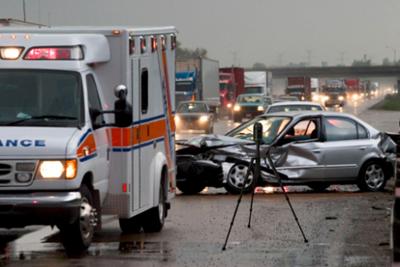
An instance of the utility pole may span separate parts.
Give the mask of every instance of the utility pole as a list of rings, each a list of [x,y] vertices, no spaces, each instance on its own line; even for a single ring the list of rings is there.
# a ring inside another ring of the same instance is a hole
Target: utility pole
[[[310,66],[311,66],[312,51],[309,49],[305,52],[307,52],[307,65]]]
[[[26,5],[25,0],[23,0],[23,4],[22,2],[23,6],[23,21],[26,22]]]
[[[340,52],[340,63],[343,67],[344,65],[344,58],[345,52],[341,51],[343,52]]]

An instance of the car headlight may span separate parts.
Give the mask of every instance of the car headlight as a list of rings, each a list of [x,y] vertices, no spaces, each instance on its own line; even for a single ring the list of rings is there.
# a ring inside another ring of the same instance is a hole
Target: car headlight
[[[352,96],[352,100],[356,101],[356,100],[360,99],[359,98],[358,94],[353,94]]]
[[[317,95],[313,95],[312,97],[312,101],[317,102],[319,101],[319,96]]]
[[[338,99],[339,101],[343,101],[344,99],[344,97],[343,96],[339,96]]]
[[[175,115],[174,120],[177,125],[180,121],[180,117],[177,115]]]
[[[77,171],[77,163],[75,159],[73,160],[68,160],[64,161],[58,160],[49,160],[41,161],[39,166],[38,173],[39,177],[45,179],[57,179],[62,178],[69,179],[73,179],[76,177]]]
[[[264,111],[264,107],[262,106],[258,106],[257,109],[257,111]]]
[[[241,107],[239,105],[235,105],[234,107],[234,111],[240,111]]]
[[[228,109],[232,108],[232,103],[228,103],[227,106]]]
[[[210,118],[206,115],[202,115],[199,119],[200,123],[204,123],[208,121],[209,119]]]

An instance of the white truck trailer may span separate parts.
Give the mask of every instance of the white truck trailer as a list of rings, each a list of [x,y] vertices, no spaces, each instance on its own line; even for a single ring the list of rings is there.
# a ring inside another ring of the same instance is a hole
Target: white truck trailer
[[[245,74],[245,93],[253,93],[264,94],[267,96],[271,96],[272,90],[272,73],[267,71],[245,71],[244,76]]]
[[[112,214],[118,216],[121,231],[137,231],[142,229],[146,232],[160,231],[164,224],[170,201],[175,191],[174,114],[175,62],[176,32],[174,27],[146,28],[102,28],[63,27],[59,28],[0,28],[0,227],[12,228],[30,225],[55,225],[60,229],[62,243],[68,253],[82,253],[90,245],[94,231],[101,228],[101,214]]]

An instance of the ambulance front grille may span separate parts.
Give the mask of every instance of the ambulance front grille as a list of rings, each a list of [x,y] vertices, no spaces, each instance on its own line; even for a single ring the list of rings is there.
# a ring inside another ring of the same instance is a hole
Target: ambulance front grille
[[[0,162],[0,176],[9,174],[12,170],[12,167],[10,165],[6,164],[1,164]]]

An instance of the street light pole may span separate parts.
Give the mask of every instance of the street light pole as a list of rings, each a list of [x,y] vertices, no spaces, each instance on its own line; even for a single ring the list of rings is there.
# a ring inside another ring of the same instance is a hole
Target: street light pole
[[[23,0],[23,21],[26,22],[26,5],[25,0]]]
[[[396,65],[397,63],[397,49],[393,47],[386,45],[386,48],[391,49],[392,49],[393,53],[393,64]]]

